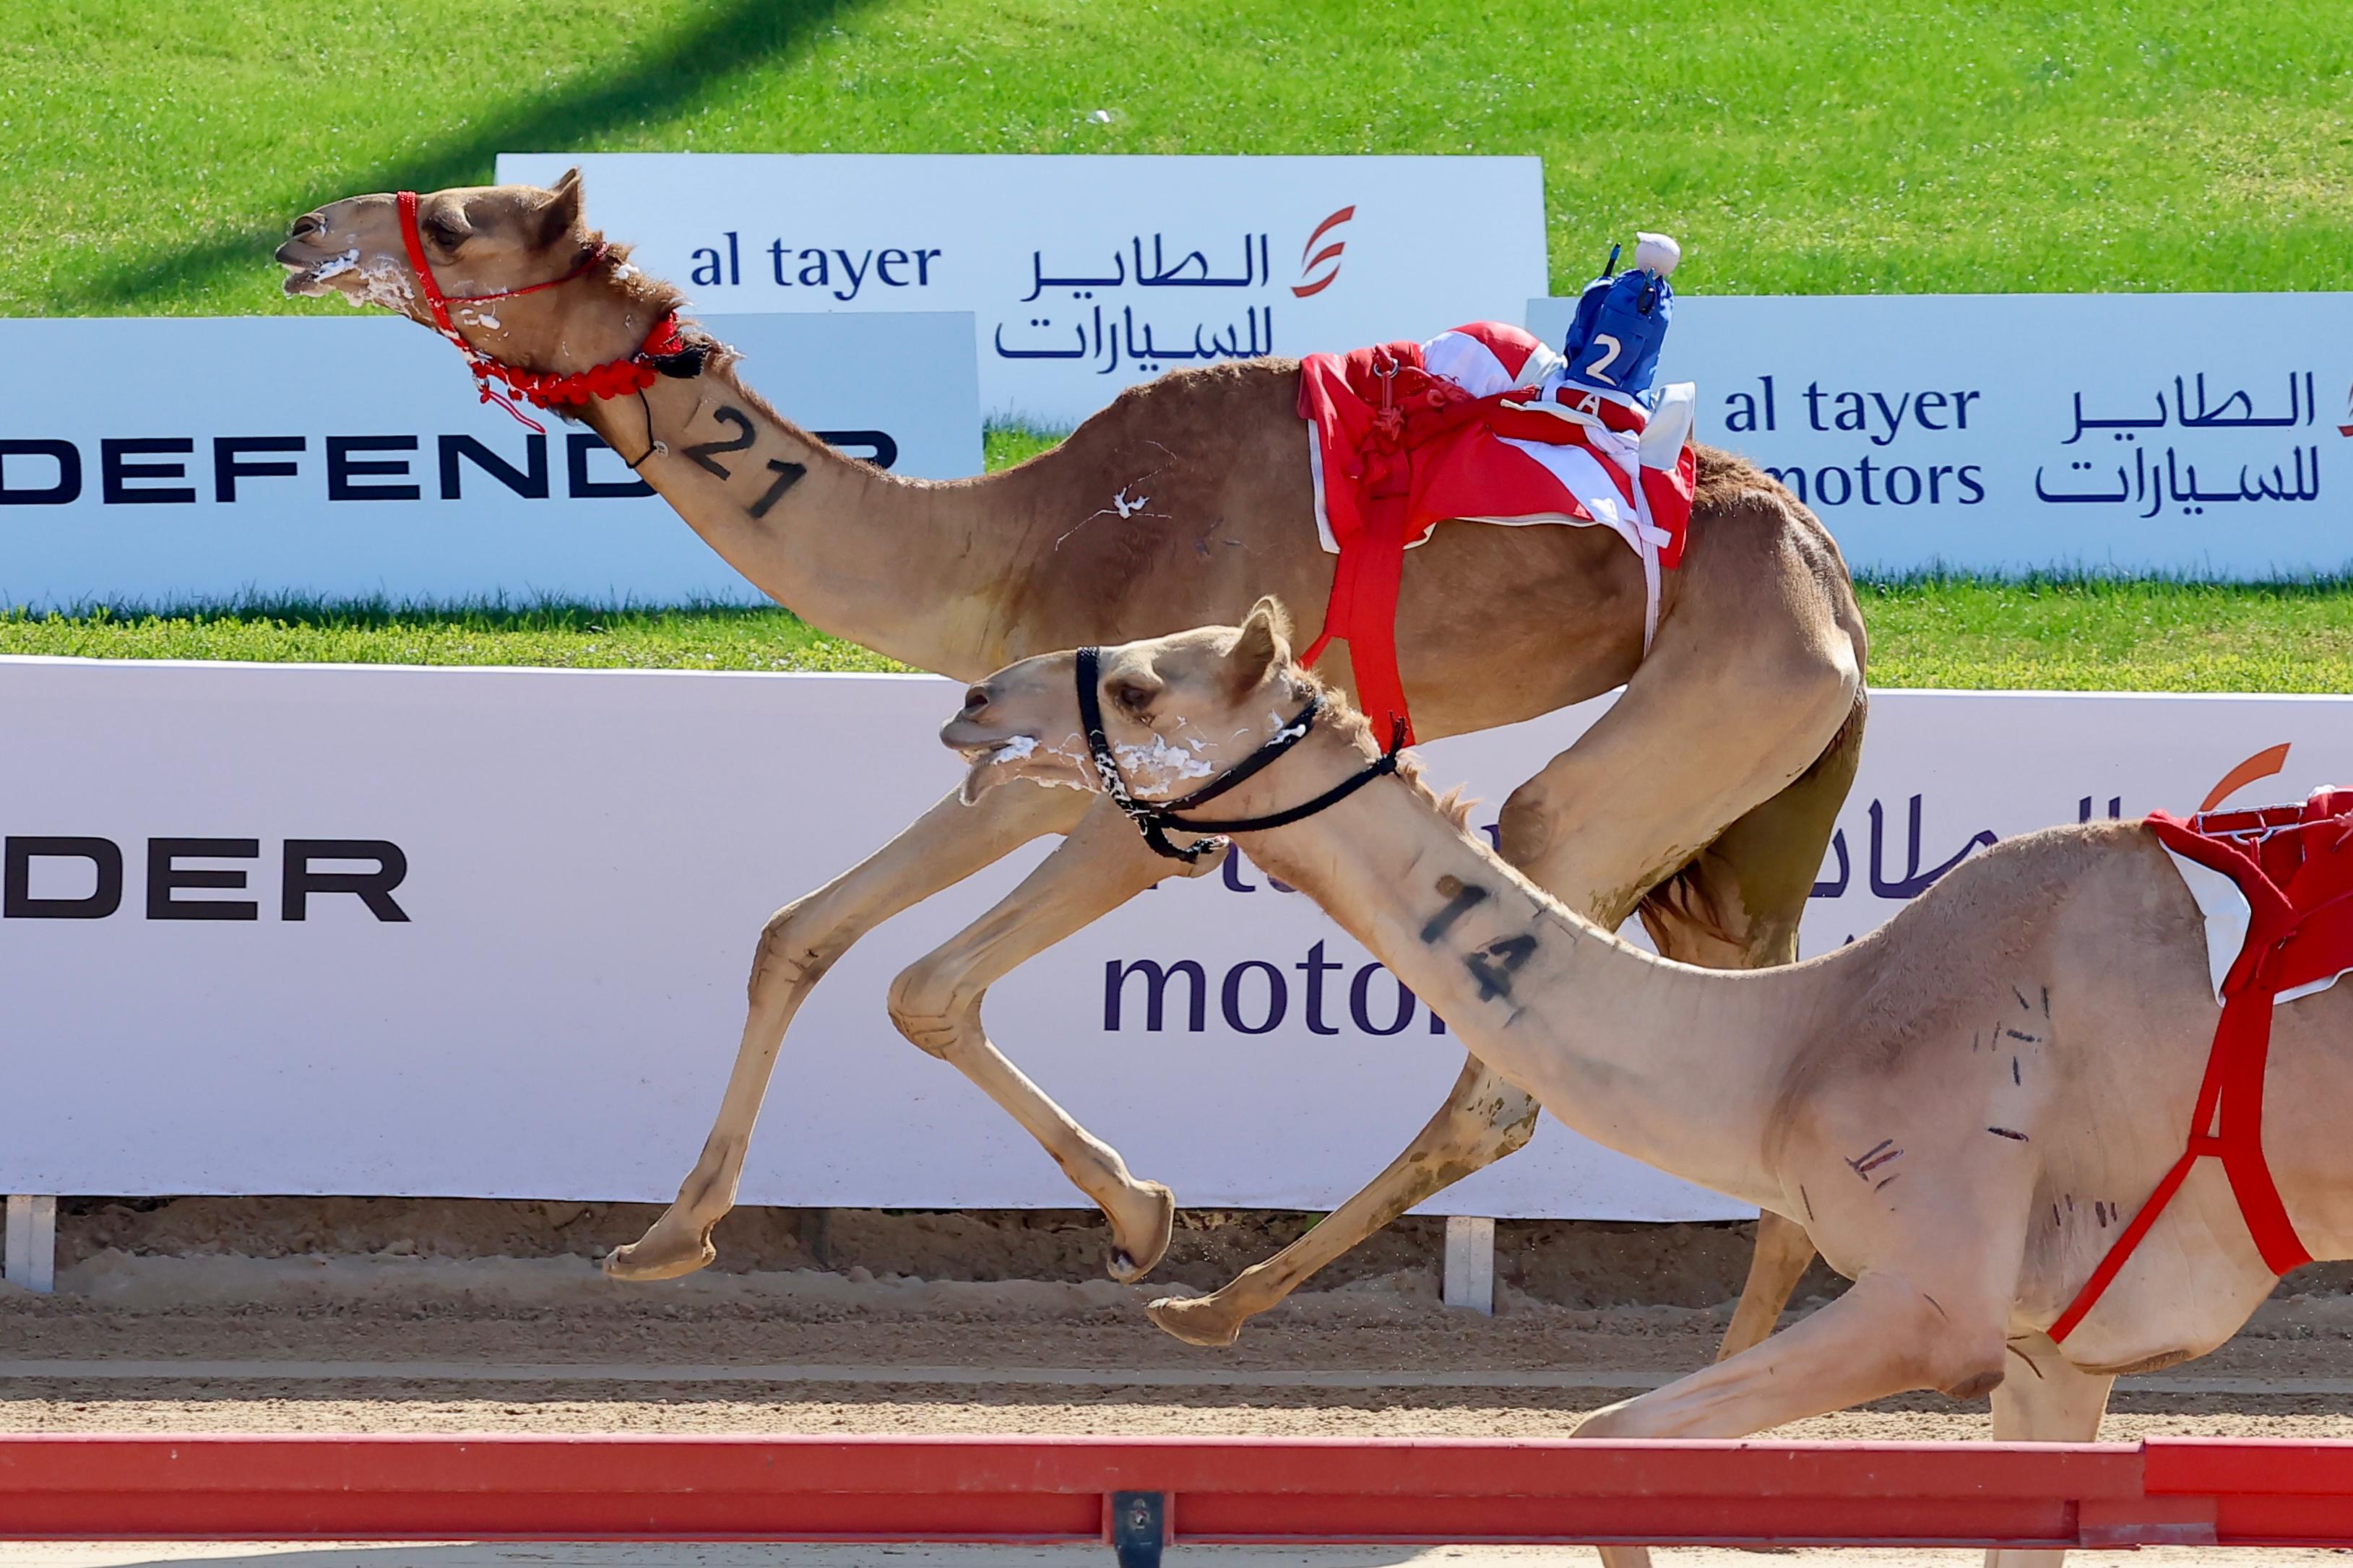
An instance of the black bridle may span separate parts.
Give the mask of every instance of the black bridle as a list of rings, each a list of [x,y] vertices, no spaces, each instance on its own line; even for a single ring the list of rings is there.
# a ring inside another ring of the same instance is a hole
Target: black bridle
[[[1270,765],[1308,734],[1322,706],[1321,692],[1312,692],[1305,706],[1261,746],[1224,774],[1176,800],[1163,803],[1139,801],[1129,792],[1103,727],[1100,700],[1100,647],[1078,648],[1075,666],[1080,713],[1094,769],[1103,791],[1137,826],[1149,846],[1159,855],[1192,864],[1229,846],[1229,833],[1269,830],[1295,823],[1335,805],[1375,779],[1395,773],[1403,739],[1401,720],[1397,742],[1361,771],[1306,803],[1264,816],[1208,822],[1188,821],[1179,815],[1219,797]],[[1208,835],[1187,847],[1178,847],[1166,837],[1170,830]]]

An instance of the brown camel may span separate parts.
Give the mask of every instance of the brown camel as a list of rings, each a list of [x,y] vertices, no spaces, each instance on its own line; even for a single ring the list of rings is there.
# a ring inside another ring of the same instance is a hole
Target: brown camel
[[[1785,963],[1861,744],[1864,634],[1843,562],[1821,525],[1782,488],[1740,459],[1703,447],[1686,557],[1665,579],[1654,646],[1642,653],[1644,588],[1635,554],[1600,528],[1446,526],[1408,557],[1398,622],[1402,674],[1423,739],[1514,722],[1625,686],[1607,717],[1509,797],[1500,821],[1505,857],[1606,929],[1638,911],[1662,951],[1695,963],[1740,969]],[[727,351],[690,331],[696,347],[640,391],[558,405],[596,429],[745,578],[821,628],[917,667],[968,680],[1027,653],[1238,618],[1261,594],[1320,605],[1334,572],[1315,536],[1294,362],[1271,360],[1177,371],[1124,393],[1054,450],[1000,475],[944,484],[902,480],[840,456],[778,415],[735,377]],[[670,1209],[607,1266],[626,1279],[679,1276],[710,1262],[786,1029],[809,989],[854,941],[882,921],[1045,834],[1066,839],[1009,897],[893,983],[891,1016],[912,1042],[960,1069],[1025,1127],[1110,1219],[1113,1277],[1139,1278],[1166,1250],[1175,1200],[1074,1121],[987,1041],[978,1012],[991,981],[1177,869],[1085,795],[1025,784],[966,807],[951,795],[854,869],[776,912],[756,944],[746,1024],[714,1130]],[[415,205],[417,241],[458,333],[477,353],[525,371],[571,374],[638,354],[681,299],[584,227],[576,170],[554,185],[447,189]],[[1408,1150],[1308,1235],[1211,1297],[1153,1305],[1156,1322],[1193,1343],[1222,1344],[1324,1265],[1417,1203],[1522,1145],[1534,1129],[1535,1102],[1473,1060]],[[302,216],[280,251],[288,291],[382,305],[430,323],[394,195],[343,198]],[[1767,1334],[1811,1255],[1800,1231],[1767,1217],[1729,1346]],[[530,288],[485,313],[459,298]],[[1349,683],[1345,649],[1324,669]]]
[[[1997,1439],[2091,1441],[2116,1376],[2204,1354],[2232,1336],[2275,1284],[2224,1173],[2204,1160],[2073,1331],[2062,1320],[2118,1235],[2181,1153],[2219,1020],[2200,903],[2149,826],[2138,821],[2063,826],[2009,841],[1965,863],[1883,928],[1823,957],[1767,972],[1723,975],[1651,957],[1570,910],[1489,849],[1411,776],[1412,763],[1291,825],[1232,834],[1254,862],[1307,892],[1460,1033],[1477,1061],[1595,1141],[1799,1225],[1852,1289],[1789,1330],[1672,1384],[1589,1415],[1578,1436],[1730,1438],[1915,1389],[1991,1398]],[[1065,653],[1031,657],[976,685],[942,737],[972,763],[965,790],[977,798],[1011,778],[1101,788],[1074,683],[1094,691],[1113,761],[1157,737],[1199,741],[1198,756],[1221,774],[1295,723],[1312,696],[1326,705],[1302,740],[1186,820],[1208,826],[1311,804],[1377,756],[1368,725],[1290,658],[1287,621],[1271,601],[1238,627],[1208,627],[1102,650],[1092,670]],[[2353,1258],[2353,1162],[2337,1119],[2353,1080],[2353,985],[2342,984],[2275,1008],[2262,1142],[2301,1244],[2321,1258]],[[2056,1551],[1991,1552],[2003,1565],[2057,1563]],[[1616,1548],[1605,1562],[1646,1563],[1642,1548]]]

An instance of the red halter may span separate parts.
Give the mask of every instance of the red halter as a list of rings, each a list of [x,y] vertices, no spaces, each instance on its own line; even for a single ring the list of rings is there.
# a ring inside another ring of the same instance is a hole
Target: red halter
[[[576,267],[561,277],[522,287],[474,295],[445,296],[439,288],[423,247],[418,226],[419,196],[414,191],[401,191],[396,198],[403,241],[438,330],[464,354],[483,403],[496,403],[533,431],[544,435],[544,426],[522,412],[512,397],[491,388],[489,377],[496,376],[537,407],[629,395],[652,384],[661,372],[653,361],[686,352],[675,311],[656,321],[638,350],[631,355],[568,374],[532,372],[505,364],[481,353],[454,329],[448,308],[449,302],[471,303],[522,296],[557,287],[581,277],[606,257],[607,247],[600,241]]]

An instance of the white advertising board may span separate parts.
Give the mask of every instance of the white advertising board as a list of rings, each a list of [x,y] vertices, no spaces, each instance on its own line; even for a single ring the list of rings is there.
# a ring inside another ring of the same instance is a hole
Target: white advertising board
[[[0,605],[169,604],[249,594],[455,601],[552,598],[654,604],[762,600],[589,430],[539,413],[543,437],[478,400],[458,353],[431,332],[385,316],[331,318],[0,320],[0,357],[16,365],[135,364],[137,378],[15,376],[0,388]],[[744,377],[784,413],[850,453],[913,477],[955,479],[981,471],[980,423],[970,320],[953,313],[715,317],[705,324],[745,354]],[[909,396],[909,364],[922,364],[923,396]]]
[[[1125,386],[1177,365],[1347,349],[1392,339],[1429,337],[1464,320],[1511,319],[1547,284],[1541,161],[1533,157],[1310,157],[1035,155],[510,153],[497,160],[499,180],[547,184],[575,163],[583,169],[590,222],[638,247],[634,259],[712,311],[951,309],[975,312],[983,402],[987,412],[1062,427],[1077,424]]]
[[[741,1028],[744,975],[765,916],[851,864],[955,783],[960,768],[934,738],[960,689],[930,678],[209,665],[0,658],[12,766],[0,773],[0,981],[9,1042],[0,1083],[0,1192],[497,1195],[667,1201],[702,1143]],[[996,985],[987,1005],[993,1038],[1084,1122],[1188,1204],[1327,1209],[1389,1160],[1436,1108],[1461,1065],[1458,1046],[1313,904],[1242,866],[1153,890]],[[1985,837],[2097,815],[2191,806],[2243,759],[2284,743],[2284,768],[2235,798],[2286,798],[2353,773],[2353,700],[1879,692],[1862,769],[1803,936],[1811,953],[1874,926]],[[882,1009],[891,975],[1008,890],[1042,846],[884,925],[818,985],[789,1037],[742,1188],[746,1203],[918,1207],[1062,1206],[1080,1202],[1045,1156],[974,1088],[895,1035]],[[1435,1199],[1437,1213],[1657,1219],[1728,1216],[1738,1209],[1545,1124],[1530,1148]],[[1434,780],[1471,779],[1488,826],[1512,786],[1580,732],[1607,702],[1428,748]]]
[[[1770,469],[1820,516],[1858,571],[1936,570],[2010,574],[2046,568],[2245,578],[2353,570],[2353,293],[2297,294],[1783,297],[1679,296],[1658,378],[1697,384],[1700,439],[1739,452]],[[1556,345],[1567,336],[1575,300],[1530,300],[1525,325]]]

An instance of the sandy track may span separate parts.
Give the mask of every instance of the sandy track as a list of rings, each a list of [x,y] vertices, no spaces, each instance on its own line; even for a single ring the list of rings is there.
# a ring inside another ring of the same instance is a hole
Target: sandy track
[[[1508,1291],[1493,1319],[1437,1308],[1424,1276],[1390,1276],[1303,1296],[1224,1352],[1187,1348],[1148,1326],[1138,1307],[1154,1291],[1096,1281],[928,1282],[806,1271],[702,1276],[657,1287],[619,1287],[578,1258],[453,1261],[396,1257],[133,1257],[114,1253],[74,1265],[47,1300],[12,1292],[0,1304],[0,1430],[190,1430],[1205,1433],[1560,1436],[1588,1411],[1706,1363],[1725,1317],[1722,1308],[1561,1308]],[[2205,1360],[2122,1385],[2108,1434],[2353,1436],[2353,1300],[2317,1295],[2270,1303],[2241,1338]],[[1914,1437],[1984,1435],[1986,1408],[1923,1394],[1787,1428],[1789,1436]]]

